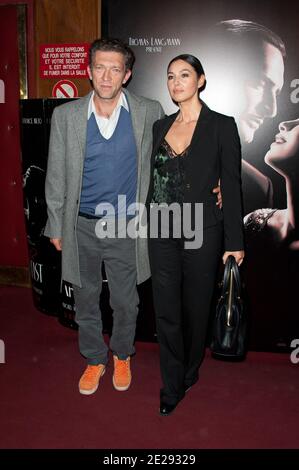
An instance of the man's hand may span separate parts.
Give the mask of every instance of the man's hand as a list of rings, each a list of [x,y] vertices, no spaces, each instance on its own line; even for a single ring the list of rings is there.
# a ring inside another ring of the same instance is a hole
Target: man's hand
[[[212,192],[217,195],[217,201],[216,205],[218,205],[221,210],[222,208],[222,196],[220,186],[220,179],[218,182],[218,186],[215,188],[214,188]]]
[[[230,257],[230,255],[234,256],[236,263],[237,263],[239,267],[243,261],[244,255],[245,257],[245,253],[242,249],[242,251],[231,251],[233,252],[227,251],[225,252],[222,259],[223,259],[223,261],[224,265],[226,261],[229,255]]]
[[[62,239],[60,238],[50,238],[50,242],[54,245],[57,251],[62,251]]]

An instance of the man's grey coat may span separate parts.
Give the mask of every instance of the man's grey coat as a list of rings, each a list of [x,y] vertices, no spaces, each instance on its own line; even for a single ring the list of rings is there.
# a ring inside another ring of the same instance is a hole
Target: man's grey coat
[[[86,143],[86,137],[88,106],[91,93],[78,100],[70,102],[55,108],[52,116],[48,163],[45,191],[48,211],[48,219],[44,234],[51,238],[62,238],[62,279],[81,287],[76,229],[80,199]],[[163,110],[159,102],[136,96],[124,89],[128,101],[136,143],[138,163],[137,202],[145,204],[149,185],[150,169],[150,160],[152,148],[152,124],[163,116]],[[150,271],[146,238],[136,238],[137,282],[140,283],[146,280],[150,275]]]

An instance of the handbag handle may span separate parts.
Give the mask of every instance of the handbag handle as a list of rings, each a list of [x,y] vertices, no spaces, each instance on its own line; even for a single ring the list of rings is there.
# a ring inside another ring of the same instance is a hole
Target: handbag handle
[[[233,276],[235,282],[234,287],[237,297],[240,297],[241,289],[241,281],[239,269],[234,257],[231,254],[227,259],[225,265],[224,273],[223,277],[222,296],[224,296],[228,290],[229,289],[230,281],[230,277]]]

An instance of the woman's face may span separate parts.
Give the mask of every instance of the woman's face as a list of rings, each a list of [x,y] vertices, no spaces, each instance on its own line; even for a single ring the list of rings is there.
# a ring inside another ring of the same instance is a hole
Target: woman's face
[[[299,117],[298,119],[290,121],[281,122],[279,125],[279,133],[275,137],[275,141],[271,144],[270,148],[265,157],[265,162],[271,166],[280,168],[280,164],[284,162],[290,162],[291,158],[299,154]],[[299,166],[299,163],[294,162]]]
[[[193,99],[198,97],[198,90],[203,84],[205,79],[204,75],[199,76],[195,70],[189,63],[179,59],[171,64],[168,70],[167,75],[167,83],[169,92],[172,99],[179,104]]]

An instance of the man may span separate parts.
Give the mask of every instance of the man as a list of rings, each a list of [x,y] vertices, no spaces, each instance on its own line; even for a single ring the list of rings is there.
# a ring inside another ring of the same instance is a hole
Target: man
[[[103,339],[101,314],[99,310],[99,298],[101,290],[101,264],[104,260],[110,291],[110,300],[114,313],[113,330],[110,343],[114,359],[113,385],[118,391],[128,390],[131,380],[130,357],[134,352],[134,340],[138,300],[136,282],[144,282],[150,275],[147,253],[147,239],[115,238],[98,238],[95,232],[100,216],[95,215],[98,205],[107,202],[117,209],[118,194],[126,195],[128,205],[136,200],[145,203],[148,188],[150,156],[152,140],[152,124],[164,114],[158,102],[135,96],[122,88],[130,77],[134,60],[133,52],[119,40],[100,39],[93,42],[90,48],[88,74],[93,84],[93,92],[83,98],[63,105],[55,109],[52,118],[46,186],[46,197],[48,209],[48,220],[45,233],[58,250],[62,250],[62,279],[73,283],[76,308],[76,321],[79,326],[79,350],[87,360],[87,367],[79,382],[79,392],[86,395],[95,393],[108,361],[108,348]],[[126,219],[126,208],[118,216]],[[103,218],[103,224],[110,224],[109,219]]]
[[[116,230],[115,237],[96,236],[114,227],[115,217],[106,216],[104,208],[112,207],[118,220],[129,224],[128,207],[136,202],[145,204],[149,185],[150,165],[150,156],[152,148],[152,124],[163,116],[163,109],[158,102],[136,96],[122,88],[131,76],[134,57],[132,50],[117,39],[97,39],[90,47],[88,73],[93,85],[93,92],[78,100],[62,105],[55,109],[52,117],[46,185],[46,197],[48,209],[48,218],[45,233],[58,250],[62,250],[62,279],[73,284],[76,309],[76,321],[79,327],[79,346],[81,354],[87,359],[87,366],[79,382],[80,394],[89,395],[96,391],[108,361],[108,349],[102,334],[102,323],[99,302],[102,281],[101,265],[104,261],[110,293],[110,303],[113,310],[113,329],[109,347],[113,353],[114,364],[113,383],[115,390],[126,391],[131,383],[130,357],[134,352],[134,344],[138,299],[136,284],[145,281],[150,275],[146,238],[131,238]],[[118,195],[126,196],[126,205],[119,208]]]
[[[235,114],[237,120],[241,139],[245,153],[249,145],[254,141],[255,135],[266,119],[273,118],[277,115],[277,97],[282,88],[284,80],[284,58],[286,54],[284,44],[279,36],[264,26],[251,21],[246,21],[237,19],[224,21],[218,23],[211,36],[210,48],[211,54],[217,54],[214,59],[217,69],[214,74],[219,82],[217,88],[213,84],[210,88],[219,90],[219,97],[214,96],[214,102],[223,103],[223,112]],[[270,180],[251,164],[243,159],[242,164],[242,179],[244,210],[245,214],[261,207],[272,207],[272,184]]]

